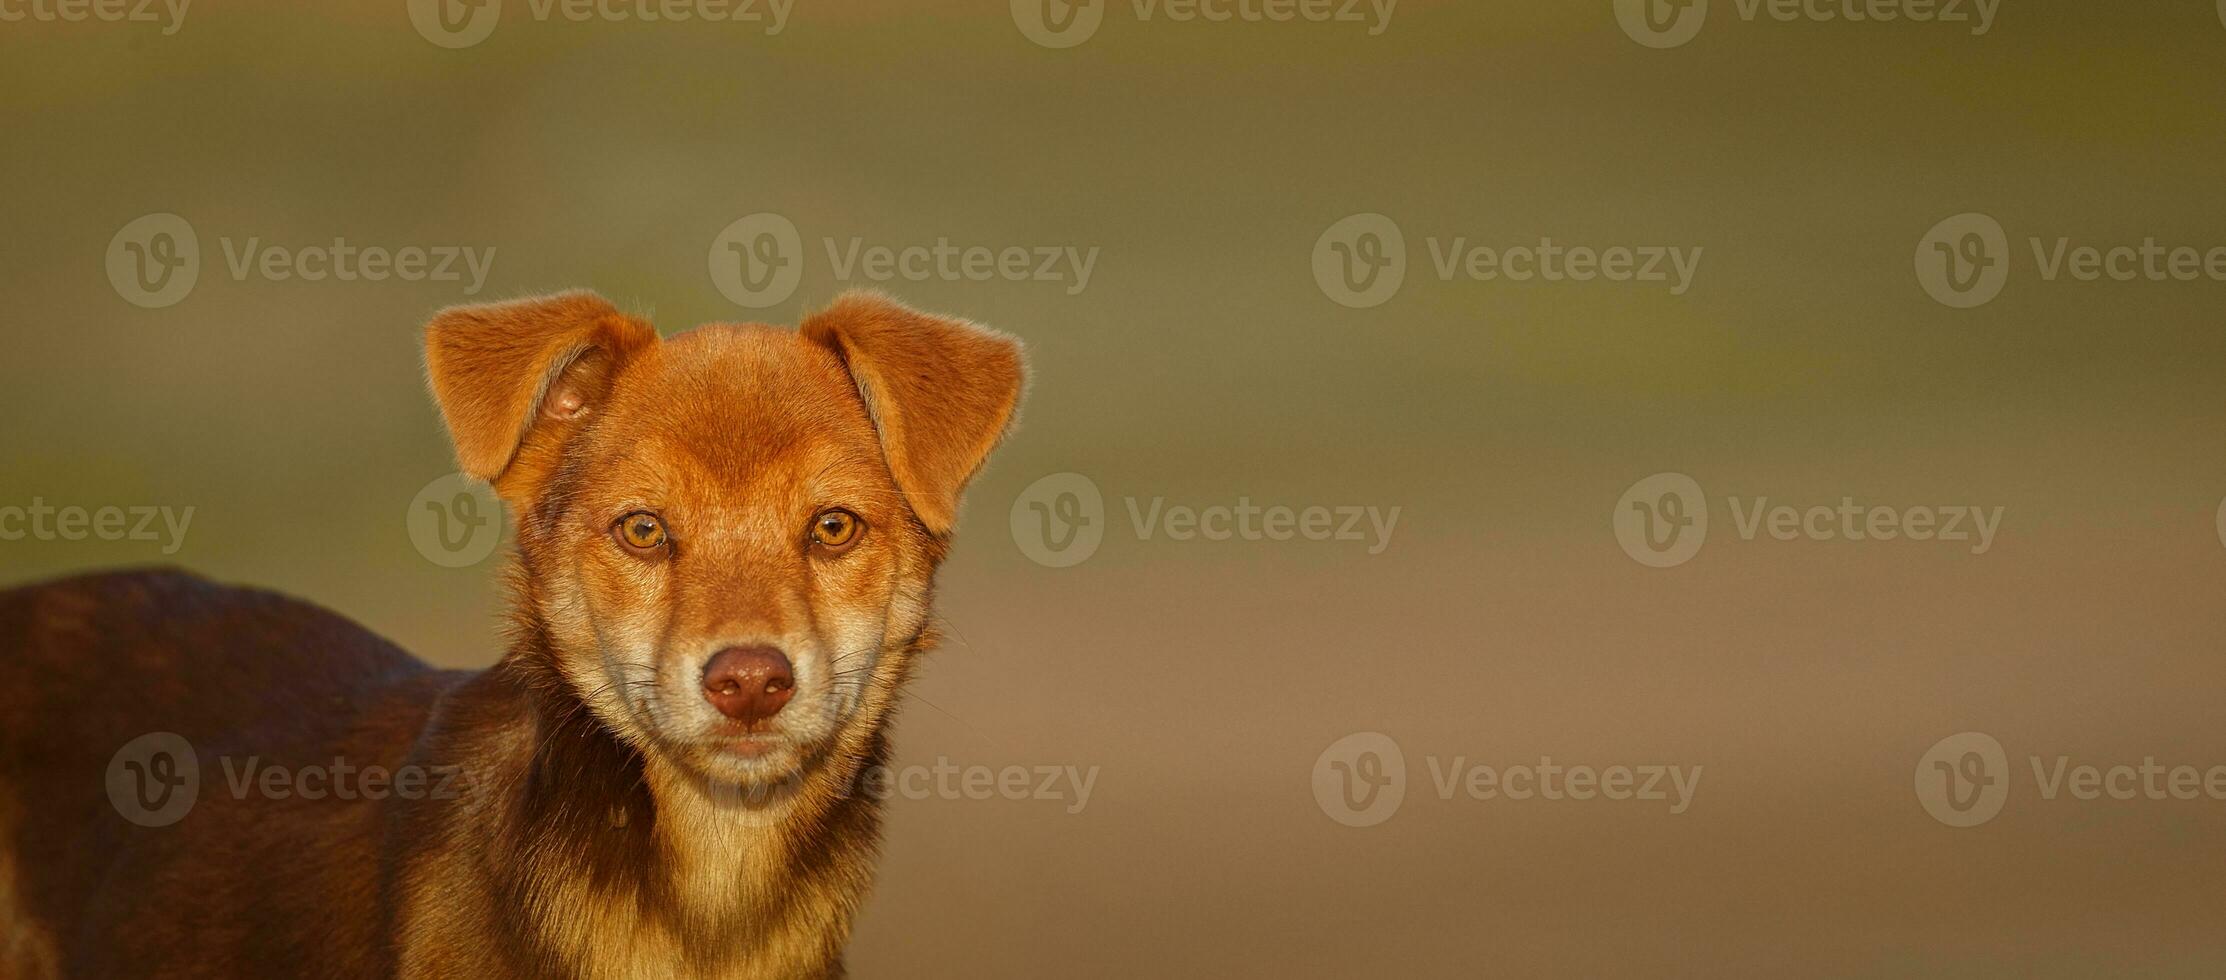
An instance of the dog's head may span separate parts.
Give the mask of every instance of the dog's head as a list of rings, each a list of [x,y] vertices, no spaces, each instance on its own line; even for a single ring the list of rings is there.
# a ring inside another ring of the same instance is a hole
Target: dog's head
[[[792,331],[759,325],[710,325],[666,339],[593,294],[580,293],[442,311],[426,329],[427,370],[464,474],[490,481],[515,516],[519,555],[518,599],[562,678],[618,738],[719,784],[782,784],[833,753],[858,752],[880,725],[915,652],[928,645],[931,580],[948,542],[963,488],[1008,427],[1023,386],[1020,347],[1008,337],[960,321],[923,314],[873,294],[848,294]]]

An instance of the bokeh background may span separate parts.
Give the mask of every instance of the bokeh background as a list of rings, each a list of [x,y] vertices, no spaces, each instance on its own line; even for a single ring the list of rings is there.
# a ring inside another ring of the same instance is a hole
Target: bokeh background
[[[416,330],[442,305],[588,286],[673,331],[711,320],[788,322],[852,284],[1023,336],[1034,368],[1022,425],[972,490],[941,594],[954,637],[927,668],[895,730],[902,762],[1100,767],[1089,801],[898,799],[881,878],[850,955],[858,977],[1455,976],[2213,977],[2226,968],[2226,800],[2042,800],[2027,759],[2226,766],[2226,556],[2218,521],[2226,484],[2226,282],[2042,282],[2026,241],[2226,246],[2226,25],[2212,3],[2004,4],[1982,37],[1965,24],[1750,19],[1720,0],[1690,43],[1658,51],[1626,37],[1610,2],[1397,3],[1387,24],[1176,21],[1107,0],[1095,35],[1067,49],[1032,43],[1007,3],[796,2],[784,25],[539,20],[514,0],[484,42],[452,51],[421,37],[402,3],[197,2],[180,24],[0,23],[0,503],[195,507],[175,555],[146,542],[0,541],[0,583],[158,561],[318,600],[442,665],[486,665],[498,654],[496,560],[448,569],[414,547],[404,520],[421,488],[454,469],[422,382]],[[1675,245],[1706,250],[1686,294],[1650,284],[1440,281],[1425,240]],[[1988,553],[1952,543],[1740,540],[1723,499],[2004,508]],[[823,243],[1066,245],[1101,249],[1090,283],[838,280]],[[1432,765],[1537,763],[1704,766],[1690,809],[1643,802],[1440,799]],[[493,247],[487,284],[234,279],[220,242],[314,245]],[[1167,503],[1401,507],[1390,543],[1187,540],[1136,534],[1126,510]],[[1626,557],[1610,527],[1620,494],[1654,472],[1688,473],[1708,492],[1713,528],[1691,562],[1656,570]],[[1912,272],[1917,243],[1937,221],[1970,210],[1999,219],[2015,253],[2000,297],[1967,311],[1933,302]],[[1985,731],[2007,747],[2012,791],[1998,818],[1961,830],[1928,817],[1912,781],[1927,748],[1957,731]],[[706,272],[710,243],[733,220],[771,210],[801,229],[806,265],[794,295],[763,311],[730,302]],[[103,259],[119,228],[152,212],[188,219],[203,249],[199,283],[175,306],[140,308],[110,286]],[[1308,264],[1324,228],[1362,211],[1394,218],[1410,253],[1404,286],[1379,307],[1333,303]],[[1314,799],[1317,757],[1353,732],[1390,735],[1407,766],[1405,802],[1381,825],[1346,827]],[[1053,569],[1028,558],[1007,519],[1031,483],[1079,472],[1104,494],[1104,542],[1081,564]]]

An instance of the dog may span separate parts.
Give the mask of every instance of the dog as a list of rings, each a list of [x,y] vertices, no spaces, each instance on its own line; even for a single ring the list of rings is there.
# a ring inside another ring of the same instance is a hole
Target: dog
[[[849,292],[792,330],[755,324],[706,326],[668,338],[589,292],[442,310],[425,329],[426,374],[464,475],[489,482],[512,515],[507,652],[484,672],[436,671],[341,616],[295,600],[163,570],[98,574],[0,593],[0,970],[9,977],[840,977],[847,934],[874,875],[880,808],[860,781],[888,759],[887,729],[901,688],[938,635],[930,609],[936,569],[949,548],[963,490],[1011,425],[1025,384],[1022,347],[1006,334]],[[199,793],[174,824],[144,827],[126,816],[186,782],[176,767],[191,754]],[[181,739],[186,748],[157,760],[123,751],[138,737]]]

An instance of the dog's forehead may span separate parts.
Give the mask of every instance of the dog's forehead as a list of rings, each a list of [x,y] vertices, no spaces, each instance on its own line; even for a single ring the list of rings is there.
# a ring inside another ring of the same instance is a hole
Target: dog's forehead
[[[826,466],[845,458],[878,459],[878,442],[853,383],[835,353],[786,329],[749,325],[712,325],[677,334],[657,345],[622,377],[612,410],[631,441],[656,444],[692,457],[716,472],[760,471],[780,463]]]
[[[769,327],[716,325],[680,333],[656,346],[638,370],[627,371],[626,385],[641,406],[664,405],[696,417],[681,419],[708,431],[724,423],[748,421],[757,425],[825,424],[829,417],[858,404],[854,386],[834,353],[789,331]]]

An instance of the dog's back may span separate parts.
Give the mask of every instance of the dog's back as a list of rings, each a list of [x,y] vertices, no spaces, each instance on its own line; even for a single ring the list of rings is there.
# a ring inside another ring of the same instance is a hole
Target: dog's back
[[[432,669],[338,615],[275,594],[217,585],[177,571],[136,571],[83,577],[0,592],[0,975],[23,976],[299,975],[383,972],[381,963],[331,961],[336,950],[370,950],[383,917],[378,860],[380,809],[369,801],[266,794],[251,779],[255,771],[329,765],[339,755],[353,766],[395,766],[403,759],[438,692],[456,677]],[[167,825],[144,826],[110,798],[108,771],[117,751],[143,735],[167,732],[191,745],[199,772],[191,814]]]

